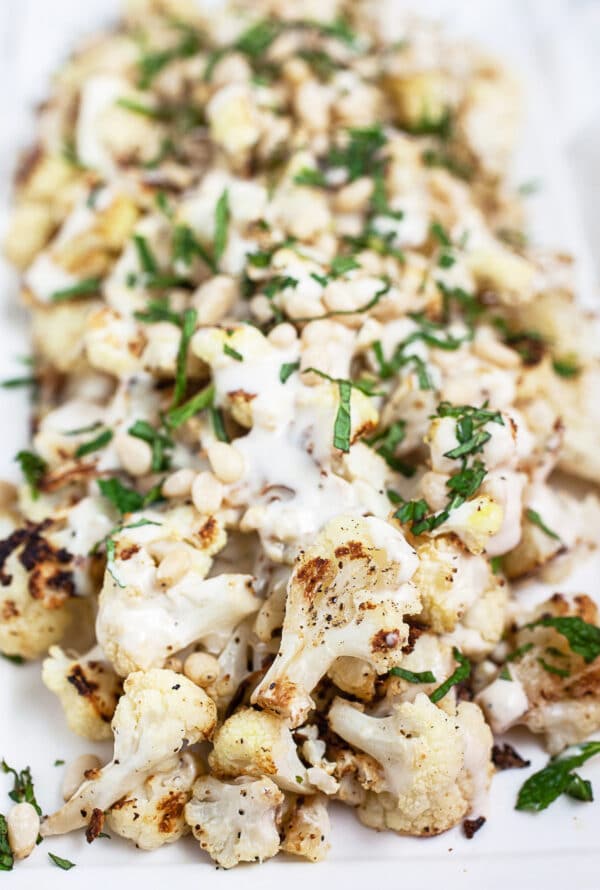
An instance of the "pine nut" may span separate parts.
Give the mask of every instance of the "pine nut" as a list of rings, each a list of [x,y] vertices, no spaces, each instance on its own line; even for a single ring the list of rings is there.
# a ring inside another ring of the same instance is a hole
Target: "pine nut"
[[[100,768],[101,764],[100,760],[95,754],[81,754],[67,766],[63,779],[62,788],[63,799],[66,801],[70,800],[85,779],[85,772],[89,770]]]
[[[192,560],[188,549],[183,545],[178,545],[169,550],[160,563],[158,567],[156,576],[159,583],[168,586],[176,584],[188,572],[191,567]]]
[[[8,839],[10,847],[16,859],[23,859],[29,856],[35,846],[40,827],[40,818],[34,807],[29,802],[21,802],[12,807],[7,816]]]
[[[133,476],[142,476],[146,475],[150,472],[152,463],[152,451],[150,445],[141,439],[122,433],[117,436],[115,440],[115,448],[121,464],[126,471]]]
[[[218,275],[201,285],[195,292],[192,298],[192,305],[197,308],[197,319],[199,323],[205,325],[218,323],[229,313],[237,297],[237,287],[233,278],[223,275]]]
[[[177,656],[171,656],[165,661],[164,668],[172,671],[176,673],[183,673],[183,663],[182,659]]]
[[[214,683],[219,674],[219,665],[217,659],[208,653],[202,652],[196,652],[189,655],[184,662],[183,671],[185,676],[197,685],[205,688]]]
[[[293,325],[287,322],[276,325],[268,335],[268,339],[270,343],[279,348],[284,348],[289,347],[297,340],[297,332]]]
[[[163,495],[168,498],[177,498],[189,496],[196,474],[191,468],[182,468],[169,475],[164,482],[161,490]]]
[[[196,477],[192,486],[192,500],[195,507],[200,513],[209,514],[213,514],[220,508],[223,498],[224,493],[222,484],[211,472],[201,472]]]
[[[363,210],[371,196],[373,189],[373,180],[368,177],[363,177],[358,179],[339,190],[335,197],[334,201],[335,209],[340,212],[349,213],[355,212]]]
[[[221,442],[215,442],[208,447],[207,452],[209,462],[214,473],[218,479],[225,483],[233,483],[240,479],[244,471],[244,463],[242,455],[231,445]]]

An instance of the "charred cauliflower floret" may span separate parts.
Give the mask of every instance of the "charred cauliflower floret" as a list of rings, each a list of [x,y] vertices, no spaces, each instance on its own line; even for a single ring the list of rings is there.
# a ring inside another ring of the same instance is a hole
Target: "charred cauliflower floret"
[[[325,782],[327,788],[329,777],[318,767],[306,768],[299,758],[296,746],[290,730],[283,719],[270,713],[244,708],[228,718],[215,734],[214,747],[209,756],[209,763],[212,773],[223,779],[233,778],[244,775],[257,777],[268,776],[284,791],[310,793]]]
[[[107,661],[96,658],[95,652],[78,658],[71,658],[58,646],[52,646],[42,668],[42,679],[47,688],[58,696],[70,729],[78,735],[96,741],[112,738],[111,723],[117,703],[122,691],[122,682]]]
[[[417,566],[417,557],[402,535],[382,520],[343,517],[332,521],[322,531],[313,545],[300,554],[289,582],[281,645],[275,661],[253,694],[252,702],[289,719],[293,727],[299,725],[313,705],[310,694],[336,658],[343,655],[366,659],[378,672],[384,672],[401,660],[402,650],[408,639],[409,628],[404,619],[419,610],[418,592],[410,581]]]
[[[98,819],[97,812],[103,813],[140,784],[147,777],[181,749],[184,742],[191,744],[211,738],[216,722],[216,707],[204,691],[183,676],[170,670],[153,669],[146,672],[133,672],[124,682],[124,695],[120,698],[112,723],[114,738],[114,755],[112,761],[83,783],[71,799],[59,810],[44,821],[41,830],[44,836],[66,833],[89,824],[94,827]]]
[[[557,594],[536,608],[527,621],[510,636],[513,649],[495,680],[476,696],[494,732],[501,733],[515,725],[524,725],[534,733],[543,735],[547,749],[555,755],[565,747],[582,741],[600,728],[600,624],[597,607],[587,596],[576,596],[571,600]]]
[[[125,675],[131,670],[162,666],[166,658],[193,642],[223,638],[223,645],[241,620],[258,609],[259,600],[253,595],[251,576],[222,574],[210,579],[205,578],[211,564],[211,556],[224,545],[225,533],[216,517],[202,516],[192,509],[183,507],[168,514],[157,514],[143,526],[132,522],[114,534],[114,559],[108,563],[100,598],[96,628],[98,641],[119,674]]]
[[[291,815],[286,821],[283,827],[283,839],[281,845],[281,850],[309,860],[315,863],[326,858],[329,848],[330,823],[326,799],[320,795],[313,795],[307,798],[299,798]]]
[[[107,815],[107,825],[111,831],[135,843],[138,848],[145,850],[153,850],[167,843],[173,843],[190,830],[184,819],[185,807],[191,796],[193,784],[202,772],[198,757],[193,753],[187,751],[166,761],[156,770],[111,807]]]
[[[18,655],[28,659],[37,658],[44,654],[52,644],[60,642],[76,615],[83,615],[87,605],[75,597],[76,589],[73,571],[73,555],[63,547],[54,547],[43,533],[49,524],[35,524],[28,522],[23,527],[15,529],[0,545],[0,650],[9,655]]]
[[[276,855],[280,847],[278,819],[285,796],[269,778],[255,779],[242,776],[233,783],[224,783],[210,776],[198,779],[193,788],[193,797],[185,808],[185,819],[202,848],[223,868],[230,868],[241,862],[261,862]]]
[[[454,715],[450,716],[431,702],[422,692],[413,701],[394,705],[390,717],[376,718],[367,715],[348,702],[338,699],[333,704],[328,717],[331,728],[347,742],[372,756],[382,766],[385,791],[368,792],[359,806],[359,817],[368,827],[389,828],[403,834],[428,835],[440,833],[454,826],[472,810],[478,811],[484,804],[492,772],[491,758],[492,736],[478,707],[470,703],[459,704]]]

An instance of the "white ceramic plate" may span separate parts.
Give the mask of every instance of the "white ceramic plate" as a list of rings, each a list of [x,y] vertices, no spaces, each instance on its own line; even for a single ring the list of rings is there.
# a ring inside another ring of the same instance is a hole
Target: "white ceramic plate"
[[[280,857],[260,867],[242,867],[228,873],[218,872],[191,839],[149,854],[138,851],[118,839],[99,839],[90,848],[81,835],[49,840],[1,880],[12,888],[60,888],[74,886],[97,890],[107,886],[151,889],[168,886],[224,886],[233,890],[252,884],[265,890],[281,886],[298,890],[309,882],[352,890],[359,887],[388,885],[413,890],[473,888],[480,890],[562,890],[566,885],[579,890],[595,890],[599,887],[598,806],[562,799],[541,815],[514,812],[515,793],[530,770],[502,772],[494,779],[487,825],[469,842],[456,830],[436,838],[420,840],[375,833],[359,825],[352,812],[339,805],[332,806],[332,849],[328,861],[317,866]],[[513,64],[522,75],[527,92],[526,127],[516,167],[515,180],[540,179],[544,189],[530,201],[533,235],[542,243],[572,250],[578,258],[578,279],[582,301],[592,306],[596,299],[591,262],[567,168],[558,140],[560,126],[544,85],[535,49],[536,16],[545,11],[547,0],[457,0],[420,0],[416,8],[441,14],[457,33],[475,36]],[[0,214],[5,215],[8,197],[7,181],[16,151],[30,131],[32,101],[43,97],[50,73],[71,48],[77,37],[112,19],[119,0],[2,0],[0,7],[0,81],[4,86],[3,132],[0,157]],[[110,746],[94,746],[67,732],[57,700],[41,684],[39,665],[17,667],[0,662],[0,754],[18,768],[31,764],[40,803],[46,813],[58,806],[62,768],[52,766],[56,758],[66,760],[94,748],[104,757]],[[16,308],[14,282],[5,268],[0,271],[0,379],[18,372],[17,356],[28,352],[24,315]],[[0,415],[3,419],[0,446],[0,475],[15,476],[13,455],[26,442],[27,407],[20,393],[0,390]],[[562,590],[595,594],[600,559],[583,563]],[[547,760],[540,747],[523,734],[510,739],[537,769]],[[66,873],[49,864],[48,850],[75,861],[76,868]],[[600,762],[585,767],[581,773],[595,781],[600,795]],[[8,807],[8,777],[0,776],[0,812]],[[529,585],[522,595],[538,599],[545,591],[538,585]]]

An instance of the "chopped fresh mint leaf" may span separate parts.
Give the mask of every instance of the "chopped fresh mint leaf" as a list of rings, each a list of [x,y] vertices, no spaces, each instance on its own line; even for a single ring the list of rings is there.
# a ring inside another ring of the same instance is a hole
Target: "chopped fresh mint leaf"
[[[15,460],[19,462],[22,473],[29,486],[32,499],[35,500],[39,497],[39,486],[48,468],[46,462],[38,455],[33,452],[25,450],[22,450],[17,453]]]
[[[398,677],[408,682],[415,684],[425,684],[437,682],[435,676],[431,671],[419,672],[413,672],[400,667],[393,667],[390,671],[390,675]]]
[[[458,666],[449,678],[430,694],[429,698],[434,704],[441,700],[449,691],[454,686],[468,679],[471,672],[471,663],[455,646],[453,649],[453,655]]]
[[[30,803],[34,808],[40,817],[43,814],[36,800],[31,771],[29,766],[19,771],[9,766],[4,759],[0,762],[4,773],[12,775],[14,781],[12,790],[9,792],[9,796],[15,803],[25,802]]]
[[[165,415],[165,423],[171,429],[176,429],[192,417],[212,404],[214,399],[215,389],[213,383],[209,385],[178,407],[170,409]]]
[[[113,433],[111,430],[107,429],[91,440],[78,446],[75,452],[75,458],[81,458],[106,446],[113,439]]]
[[[187,382],[187,361],[189,344],[194,333],[197,319],[197,313],[195,309],[186,309],[183,315],[181,336],[177,355],[175,385],[173,395],[172,407],[175,408],[181,401],[185,393]]]
[[[547,526],[538,512],[530,508],[528,508],[525,513],[526,517],[530,522],[538,527],[548,536],[556,540],[561,540],[559,535]]]
[[[67,871],[74,867],[75,867],[75,863],[68,860],[50,852],[47,853],[51,861],[58,867],[63,870]]]
[[[567,639],[571,651],[582,657],[587,664],[592,663],[600,654],[600,627],[588,623],[578,616],[556,616],[547,615],[526,626],[530,629],[540,626],[552,628]]]
[[[282,364],[280,370],[279,375],[280,383],[285,384],[291,375],[300,368],[300,361],[296,361]]]
[[[516,805],[517,810],[543,811],[562,794],[575,787],[573,780],[576,775],[574,771],[592,757],[600,752],[600,742],[585,742],[579,746],[580,753],[550,760],[546,767],[530,776],[520,789]],[[588,796],[579,798],[583,800],[589,800],[590,786]]]
[[[228,190],[224,190],[217,202],[215,210],[214,258],[216,266],[222,257],[226,247],[227,243],[230,214]]]
[[[93,295],[99,292],[102,281],[100,277],[90,277],[81,280],[73,285],[53,292],[50,296],[50,301],[55,302],[59,302]]]

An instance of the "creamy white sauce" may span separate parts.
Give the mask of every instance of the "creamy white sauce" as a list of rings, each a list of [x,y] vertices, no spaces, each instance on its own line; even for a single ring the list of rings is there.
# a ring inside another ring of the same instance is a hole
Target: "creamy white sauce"
[[[499,677],[475,697],[477,702],[481,706],[494,733],[498,734],[506,731],[520,719],[527,711],[530,706],[524,688],[514,673],[512,681],[505,680]]]

